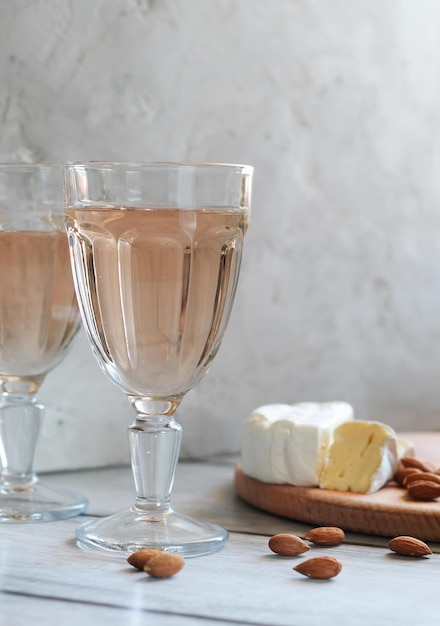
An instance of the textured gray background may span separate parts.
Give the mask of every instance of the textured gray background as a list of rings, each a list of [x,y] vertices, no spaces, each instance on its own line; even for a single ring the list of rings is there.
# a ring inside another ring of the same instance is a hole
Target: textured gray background
[[[184,427],[183,455],[194,456],[238,450],[240,423],[251,409],[263,403],[345,399],[354,405],[358,417],[384,420],[400,430],[440,428],[440,245],[440,3],[436,0],[197,0],[1,0],[0,5],[0,161],[18,161],[86,159],[232,161],[252,164],[255,168],[253,215],[236,305],[224,344],[206,380],[183,401],[179,417]],[[39,470],[118,463],[127,459],[126,428],[132,416],[127,401],[101,374],[81,333],[70,356],[46,381],[40,397],[47,403],[47,417],[38,456]]]

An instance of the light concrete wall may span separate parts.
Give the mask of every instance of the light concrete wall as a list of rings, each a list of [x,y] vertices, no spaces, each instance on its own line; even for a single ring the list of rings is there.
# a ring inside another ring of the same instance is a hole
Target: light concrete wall
[[[386,421],[400,430],[440,428],[440,173],[440,2],[431,0],[5,0],[0,5],[0,160],[66,160],[79,159],[231,161],[255,165],[253,214],[235,309],[224,344],[206,379],[184,399],[179,416],[184,428],[183,455],[190,456],[238,450],[240,423],[251,409],[265,402],[343,399],[352,402],[359,417]],[[101,374],[81,334],[67,360],[46,380],[41,396],[47,403],[47,417],[38,457],[39,470],[119,463],[127,459],[126,428],[132,416],[127,401]]]

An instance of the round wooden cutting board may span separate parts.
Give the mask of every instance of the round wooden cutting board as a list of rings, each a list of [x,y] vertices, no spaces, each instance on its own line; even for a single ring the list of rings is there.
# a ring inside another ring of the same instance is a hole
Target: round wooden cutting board
[[[375,493],[366,495],[302,487],[264,483],[248,476],[237,465],[235,473],[235,488],[238,495],[247,503],[269,512],[295,520],[315,525],[338,526],[348,531],[389,537],[399,535],[411,535],[427,541],[440,541],[440,500],[432,501],[415,500],[409,497],[405,489],[390,484]],[[410,440],[414,443],[417,458],[423,461],[432,463],[435,467],[440,467],[440,433],[403,433],[398,435]]]

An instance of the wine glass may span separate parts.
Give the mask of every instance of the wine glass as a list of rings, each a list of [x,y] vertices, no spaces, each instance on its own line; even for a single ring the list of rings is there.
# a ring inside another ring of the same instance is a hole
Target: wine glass
[[[106,376],[126,394],[135,412],[134,420],[128,431],[132,466],[137,496],[134,506],[128,511],[85,524],[77,529],[77,540],[81,547],[123,554],[147,547],[179,552],[186,556],[209,553],[221,547],[227,539],[227,531],[214,524],[200,522],[175,512],[169,501],[179,452],[182,428],[174,419],[175,412],[185,394],[201,380],[218,350],[228,322],[237,285],[244,238],[249,219],[252,167],[238,165],[167,163],[118,163],[92,162],[65,165],[66,223],[70,246],[74,279],[81,313],[93,352]]]
[[[87,507],[87,500],[78,494],[52,487],[39,480],[33,469],[34,459],[44,408],[36,395],[48,372],[58,365],[65,356],[78,329],[80,321],[71,274],[68,240],[64,228],[63,205],[63,172],[61,164],[0,164],[0,434],[0,522],[48,521],[80,514]]]

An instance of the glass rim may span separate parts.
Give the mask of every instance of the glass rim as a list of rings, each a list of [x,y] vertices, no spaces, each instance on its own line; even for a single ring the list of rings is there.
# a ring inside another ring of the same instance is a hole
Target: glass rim
[[[63,162],[36,162],[32,163],[12,162],[0,162],[0,169],[40,169],[49,168],[47,169],[63,168]]]
[[[159,161],[101,161],[68,161],[62,164],[65,169],[72,170],[83,167],[101,169],[111,168],[112,166],[123,169],[124,167],[129,168],[146,168],[163,167],[187,169],[196,168],[202,169],[204,168],[211,169],[238,170],[245,174],[252,174],[254,169],[252,165],[234,163],[214,162]]]

